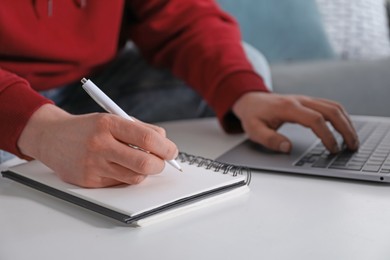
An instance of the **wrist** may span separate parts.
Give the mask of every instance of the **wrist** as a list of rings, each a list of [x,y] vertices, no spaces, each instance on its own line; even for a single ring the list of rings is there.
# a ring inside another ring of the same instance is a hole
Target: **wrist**
[[[252,91],[254,92],[249,92],[245,93],[236,100],[232,107],[232,112],[239,118],[243,117],[246,113],[248,109],[252,109],[252,107],[250,107],[250,104],[253,104],[253,97],[258,95],[265,94],[265,93],[258,91]]]
[[[35,158],[39,158],[45,142],[46,137],[50,132],[50,125],[62,119],[66,118],[70,116],[70,114],[56,106],[51,104],[45,104],[35,111],[30,118],[24,128],[19,138],[17,143],[18,147],[22,154],[28,157]]]

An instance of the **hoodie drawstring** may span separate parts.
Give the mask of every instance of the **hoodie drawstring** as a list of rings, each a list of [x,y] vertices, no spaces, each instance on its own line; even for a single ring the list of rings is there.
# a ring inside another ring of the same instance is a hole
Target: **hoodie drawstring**
[[[49,17],[53,16],[54,12],[53,10],[54,8],[54,0],[47,0],[47,16]],[[87,5],[87,0],[73,0],[73,1],[78,8],[85,8]],[[38,18],[40,17],[40,13],[39,11],[38,4],[39,0],[32,0],[33,7],[36,14]]]

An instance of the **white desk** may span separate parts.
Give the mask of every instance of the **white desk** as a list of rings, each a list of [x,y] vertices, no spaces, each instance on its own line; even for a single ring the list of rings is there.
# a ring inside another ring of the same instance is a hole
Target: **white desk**
[[[123,226],[106,218],[27,188],[0,177],[0,260],[45,259],[91,259],[95,260],[120,259],[257,259],[323,259],[386,260],[390,259],[390,186],[386,185],[333,179],[255,172],[252,177],[251,192],[246,196],[199,211],[143,228],[137,229]],[[214,119],[163,124],[171,138],[176,141],[182,151],[214,158],[222,152],[242,140],[243,136],[228,136],[223,134]]]

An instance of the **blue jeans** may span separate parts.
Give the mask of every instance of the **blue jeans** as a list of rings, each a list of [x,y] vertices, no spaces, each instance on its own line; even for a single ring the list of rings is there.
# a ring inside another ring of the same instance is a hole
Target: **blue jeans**
[[[169,71],[157,69],[150,66],[145,61],[139,54],[136,48],[130,45],[110,64],[102,71],[96,75],[91,75],[88,77],[122,108],[129,114],[142,121],[152,123],[174,120],[207,117],[214,116],[214,112],[199,95],[182,81],[171,75]],[[81,83],[78,81],[68,85],[48,91],[41,92],[42,95],[53,100],[56,105],[73,114],[82,114],[103,111],[81,87]],[[252,47],[244,43],[243,46],[256,71],[262,76],[267,86],[271,89],[271,78],[268,65],[264,57]],[[0,150],[0,163],[11,158],[12,155]]]

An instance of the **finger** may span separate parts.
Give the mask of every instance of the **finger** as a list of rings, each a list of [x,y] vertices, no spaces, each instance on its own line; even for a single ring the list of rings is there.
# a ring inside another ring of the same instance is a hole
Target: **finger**
[[[353,123],[350,118],[347,112],[343,106],[336,102],[331,100],[320,98],[315,98],[320,101],[328,104],[339,108],[340,110],[344,115],[351,125],[353,126]]]
[[[79,183],[77,185],[87,188],[99,188],[115,186],[122,184],[127,184],[134,185],[138,184],[143,181],[146,177],[145,175],[141,175],[127,171],[125,171],[121,172],[121,171],[117,169],[117,170],[113,171],[111,175],[107,174],[106,174],[107,176],[108,177],[96,176],[91,180],[87,182]],[[107,170],[105,173],[108,173]]]
[[[142,182],[147,176],[142,174],[139,174],[126,168],[114,163],[110,163],[109,166],[109,170],[105,171],[101,176],[101,183],[105,185],[113,184],[118,183],[124,183],[132,185],[138,184]]]
[[[119,185],[124,183],[111,178],[100,177],[96,177],[93,181],[83,182],[66,181],[69,183],[71,183],[78,186],[86,188],[98,188],[109,187]]]
[[[325,119],[329,121],[333,126],[342,136],[348,148],[355,151],[358,147],[358,137],[356,132],[348,116],[345,111],[341,106],[334,102],[328,102],[325,100],[318,100],[309,99],[302,101],[303,105],[319,112],[323,115]]]
[[[165,137],[166,137],[166,130],[163,128],[162,127],[147,123],[141,121],[135,118],[134,119],[135,121],[147,127],[149,127],[154,130],[158,133]]]
[[[245,127],[245,130],[249,136],[251,140],[260,144],[272,150],[281,152],[286,153],[290,152],[292,146],[290,141],[284,136],[278,133],[273,129],[270,128],[265,124],[261,121],[256,120],[251,123],[251,125]]]
[[[165,164],[164,160],[154,154],[143,151],[129,146],[120,142],[114,141],[110,148],[105,151],[106,154],[104,155],[108,160],[121,166],[135,173],[139,174],[148,175],[157,174],[161,172],[164,168]]]
[[[110,178],[101,177],[100,179],[99,177],[99,181],[95,182],[88,187],[89,188],[100,188],[116,186],[124,183],[123,182],[118,181],[114,179]]]
[[[81,187],[88,188],[97,188],[113,186],[123,183],[119,181],[112,178],[101,177],[101,176],[96,173],[102,174],[101,173],[111,172],[110,171],[110,169],[102,164],[102,165],[99,166],[99,170],[95,170],[97,169],[96,167],[91,169],[86,169],[80,174],[76,176],[72,176],[71,174],[59,174],[57,171],[56,174],[65,182],[70,183]]]
[[[296,105],[287,109],[283,116],[284,120],[291,122],[299,123],[300,124],[311,129],[317,137],[321,140],[324,145],[331,153],[335,153],[339,152],[339,148],[336,140],[326,123],[324,116],[320,113],[310,108],[306,107],[302,105]]]
[[[111,163],[104,160],[99,160],[90,167],[85,167],[81,174],[72,177],[72,174],[63,174],[58,176],[66,182],[74,184],[82,187],[91,188],[96,188],[112,186],[125,183],[128,184],[137,184],[144,180],[147,175],[140,174],[122,166],[115,163]]]
[[[174,143],[151,128],[137,122],[131,122],[127,120],[120,118],[116,118],[119,120],[113,120],[112,126],[110,128],[111,134],[117,139],[124,143],[134,145],[143,149],[163,159],[168,160],[172,159],[176,157],[178,153],[178,149]]]

